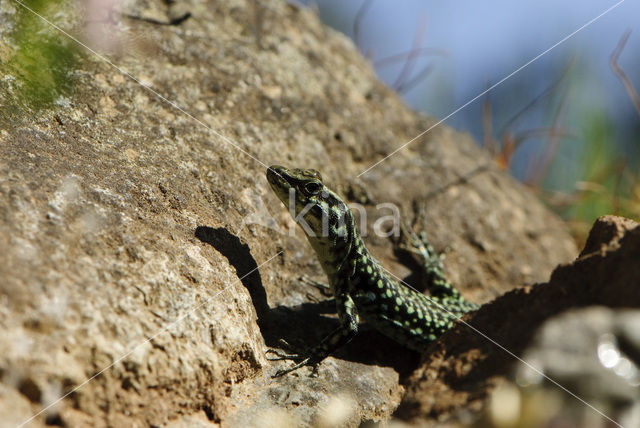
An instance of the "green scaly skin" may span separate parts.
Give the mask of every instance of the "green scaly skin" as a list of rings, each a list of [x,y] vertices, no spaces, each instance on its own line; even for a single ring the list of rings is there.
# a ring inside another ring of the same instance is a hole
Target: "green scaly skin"
[[[286,359],[298,362],[292,368],[278,371],[274,377],[283,375],[306,365],[315,366],[336,350],[347,343],[357,334],[360,321],[365,321],[382,333],[410,349],[423,352],[430,343],[452,326],[454,320],[479,306],[464,299],[445,277],[441,260],[424,238],[420,239],[411,234],[411,250],[420,256],[425,270],[430,298],[395,280],[367,250],[356,227],[353,215],[343,200],[323,184],[320,173],[311,169],[290,169],[275,165],[267,169],[267,179],[279,199],[296,215],[295,219],[305,232],[329,280],[329,286],[334,297],[341,326],[305,355],[271,352],[278,356],[272,360]],[[295,200],[295,207],[291,208],[289,204]]]

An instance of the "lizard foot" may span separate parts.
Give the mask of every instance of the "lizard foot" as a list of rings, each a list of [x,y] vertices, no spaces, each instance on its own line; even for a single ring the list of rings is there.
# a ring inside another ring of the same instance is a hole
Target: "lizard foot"
[[[408,222],[402,226],[402,234],[406,237],[403,242],[398,244],[398,248],[407,252],[418,255],[422,260],[422,264],[428,269],[430,268],[443,269],[443,262],[445,255],[450,249],[448,246],[442,253],[436,253],[430,243],[424,231],[417,235],[411,226]]]
[[[326,283],[319,281],[317,281],[306,275],[301,275],[298,279],[305,284],[313,287],[318,289],[326,297],[332,297],[333,295],[330,286]]]
[[[312,375],[317,376],[317,369],[318,363],[310,356],[306,356],[296,353],[283,352],[271,349],[268,349],[265,353],[274,355],[274,357],[267,357],[267,360],[272,361],[279,361],[288,360],[296,362],[295,365],[287,369],[278,370],[272,377],[273,378],[281,377],[302,367],[308,365],[312,365]],[[286,348],[291,350],[291,345],[282,338],[278,341]]]

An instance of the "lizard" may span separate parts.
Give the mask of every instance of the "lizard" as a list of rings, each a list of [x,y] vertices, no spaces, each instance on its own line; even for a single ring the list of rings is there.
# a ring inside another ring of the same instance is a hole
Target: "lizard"
[[[341,197],[326,186],[320,173],[313,169],[287,168],[276,164],[267,168],[266,178],[275,194],[289,210],[295,220],[303,229],[329,281],[329,288],[335,300],[340,326],[306,354],[284,353],[272,350],[266,352],[276,355],[269,360],[290,360],[296,362],[292,367],[278,371],[273,377],[278,377],[308,365],[316,368],[319,363],[335,351],[347,343],[357,334],[362,319],[379,331],[407,348],[420,352],[452,326],[453,322],[465,313],[478,308],[476,304],[466,300],[445,276],[441,255],[436,253],[424,234],[419,237],[414,233],[410,233],[410,245],[406,248],[419,255],[426,277],[429,297],[396,280],[368,251],[357,228],[353,214]]]

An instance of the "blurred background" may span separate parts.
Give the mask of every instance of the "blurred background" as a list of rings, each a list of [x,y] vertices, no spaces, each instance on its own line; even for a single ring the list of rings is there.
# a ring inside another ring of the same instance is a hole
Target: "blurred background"
[[[640,211],[640,187],[638,181],[640,154],[640,101],[636,92],[640,87],[640,2],[611,0],[514,2],[503,0],[489,2],[452,2],[409,0],[394,2],[378,0],[349,1],[331,0],[311,0],[297,3],[315,10],[325,23],[351,37],[363,55],[369,59],[382,81],[399,93],[414,109],[442,119],[541,54],[539,58],[446,120],[447,125],[471,134],[492,153],[497,163],[534,190],[556,211],[567,219],[577,239],[582,241],[596,217],[605,214],[618,214],[637,219]],[[549,48],[566,38],[563,42],[544,54]]]
[[[316,12],[325,23],[350,37],[384,82],[400,94],[411,107],[441,120],[460,131],[468,132],[493,155],[496,163],[528,186],[567,221],[580,246],[596,217],[605,214],[617,214],[637,220],[640,212],[640,98],[637,92],[640,87],[640,1],[614,0],[512,2],[499,0],[488,3],[409,0],[398,2],[379,0],[288,0]],[[22,82],[20,87],[29,102],[37,106],[59,101],[59,95],[71,91],[69,75],[79,52],[78,45],[23,8],[18,8],[17,18],[11,28],[0,28],[0,34],[8,32],[21,48],[5,64]],[[81,0],[61,3],[54,0],[31,0],[26,2],[34,12],[55,19],[70,15],[73,8],[81,8],[86,16],[84,40],[100,52],[111,52],[118,43],[109,25],[117,21],[124,0]],[[16,7],[11,1],[0,7]]]

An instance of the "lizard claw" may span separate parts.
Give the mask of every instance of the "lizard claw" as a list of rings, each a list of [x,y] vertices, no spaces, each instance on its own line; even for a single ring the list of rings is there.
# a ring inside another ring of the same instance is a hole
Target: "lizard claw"
[[[265,354],[272,354],[276,356],[274,357],[267,357],[267,360],[272,361],[291,360],[295,360],[299,358],[299,354],[289,354],[277,351],[272,349],[268,349]]]
[[[296,362],[295,365],[287,369],[278,370],[272,377],[273,378],[281,377],[298,369],[309,364],[313,366],[312,376],[317,376],[318,375],[317,371],[318,363],[312,356],[305,356],[301,354],[293,352],[283,352],[269,348],[265,353],[275,355],[275,357],[267,357],[267,360],[272,361],[290,360]],[[279,339],[280,344],[286,348],[291,350],[291,345],[283,339]]]
[[[285,339],[281,338],[277,341],[287,352],[283,352],[273,349],[269,349],[264,353],[269,354],[274,354],[276,357],[271,358],[267,357],[267,360],[272,361],[288,360],[292,360],[296,361],[302,358],[300,354],[293,352],[293,348]]]
[[[326,297],[332,297],[333,294],[329,285],[321,281],[317,281],[306,275],[299,276],[300,281],[306,284],[316,288]]]
[[[311,357],[306,357],[308,358],[305,358],[301,361],[293,366],[287,369],[283,369],[279,370],[273,375],[272,374],[272,378],[275,378],[283,376],[296,370],[306,365],[311,361]],[[314,365],[314,372],[317,372],[317,365]]]
[[[282,346],[289,350],[293,348],[292,347],[284,338],[281,338],[277,340]]]

